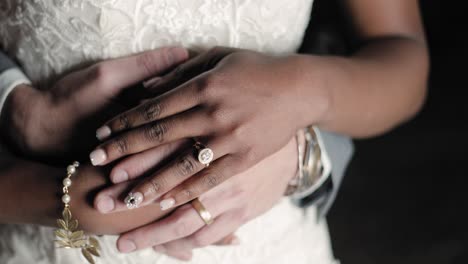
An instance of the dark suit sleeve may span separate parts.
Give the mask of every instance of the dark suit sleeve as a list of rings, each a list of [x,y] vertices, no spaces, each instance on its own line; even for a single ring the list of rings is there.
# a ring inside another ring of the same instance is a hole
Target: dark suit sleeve
[[[0,49],[0,73],[5,72],[3,71],[13,68],[18,66],[4,53]]]
[[[354,151],[354,146],[351,139],[348,137],[333,133],[330,132],[320,131],[321,133],[322,139],[332,165],[331,176],[331,188],[324,196],[318,204],[318,211],[320,216],[324,217],[331,207],[335,199],[341,185],[347,167],[353,155]]]

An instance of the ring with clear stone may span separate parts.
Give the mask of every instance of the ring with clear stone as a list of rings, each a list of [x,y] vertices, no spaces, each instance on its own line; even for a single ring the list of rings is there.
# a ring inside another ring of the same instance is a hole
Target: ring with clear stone
[[[212,150],[201,143],[200,142],[196,142],[194,145],[194,147],[197,151],[197,157],[199,162],[207,167],[208,167],[213,160],[214,156],[214,152]]]

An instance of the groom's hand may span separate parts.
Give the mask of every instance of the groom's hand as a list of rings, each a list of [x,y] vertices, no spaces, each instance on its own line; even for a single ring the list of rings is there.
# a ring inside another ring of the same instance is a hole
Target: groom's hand
[[[100,62],[82,70],[71,73],[60,80],[49,90],[41,91],[26,85],[17,86],[6,100],[0,119],[0,123],[3,139],[21,154],[37,158],[58,157],[71,153],[84,152],[97,142],[94,132],[97,123],[125,109],[123,105],[118,103],[116,99],[125,89],[152,77],[158,76],[182,62],[188,58],[188,52],[182,48],[175,47],[154,50],[127,57]]]

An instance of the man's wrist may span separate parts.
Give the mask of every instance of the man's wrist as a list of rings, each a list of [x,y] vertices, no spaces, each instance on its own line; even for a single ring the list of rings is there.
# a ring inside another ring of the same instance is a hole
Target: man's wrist
[[[15,151],[26,152],[33,148],[33,141],[38,139],[34,136],[36,129],[34,123],[34,116],[39,111],[38,107],[41,102],[40,98],[41,92],[26,84],[19,84],[9,93],[4,103],[0,116],[0,124],[2,136],[5,142],[11,146]]]

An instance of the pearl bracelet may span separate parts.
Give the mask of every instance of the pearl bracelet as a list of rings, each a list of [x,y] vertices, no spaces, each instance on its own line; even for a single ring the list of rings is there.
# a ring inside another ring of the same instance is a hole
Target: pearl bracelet
[[[64,204],[64,208],[62,212],[62,219],[57,219],[57,224],[59,229],[55,230],[56,242],[58,248],[64,248],[68,249],[75,248],[81,249],[82,254],[89,263],[94,264],[95,261],[93,256],[98,257],[100,256],[100,246],[98,240],[94,237],[88,236],[84,234],[84,231],[78,229],[78,220],[72,219],[72,215],[70,209],[70,204],[71,198],[69,192],[69,188],[72,184],[71,178],[76,172],[79,166],[79,162],[76,161],[67,167],[67,175],[62,182],[63,184],[63,195],[61,199]]]

